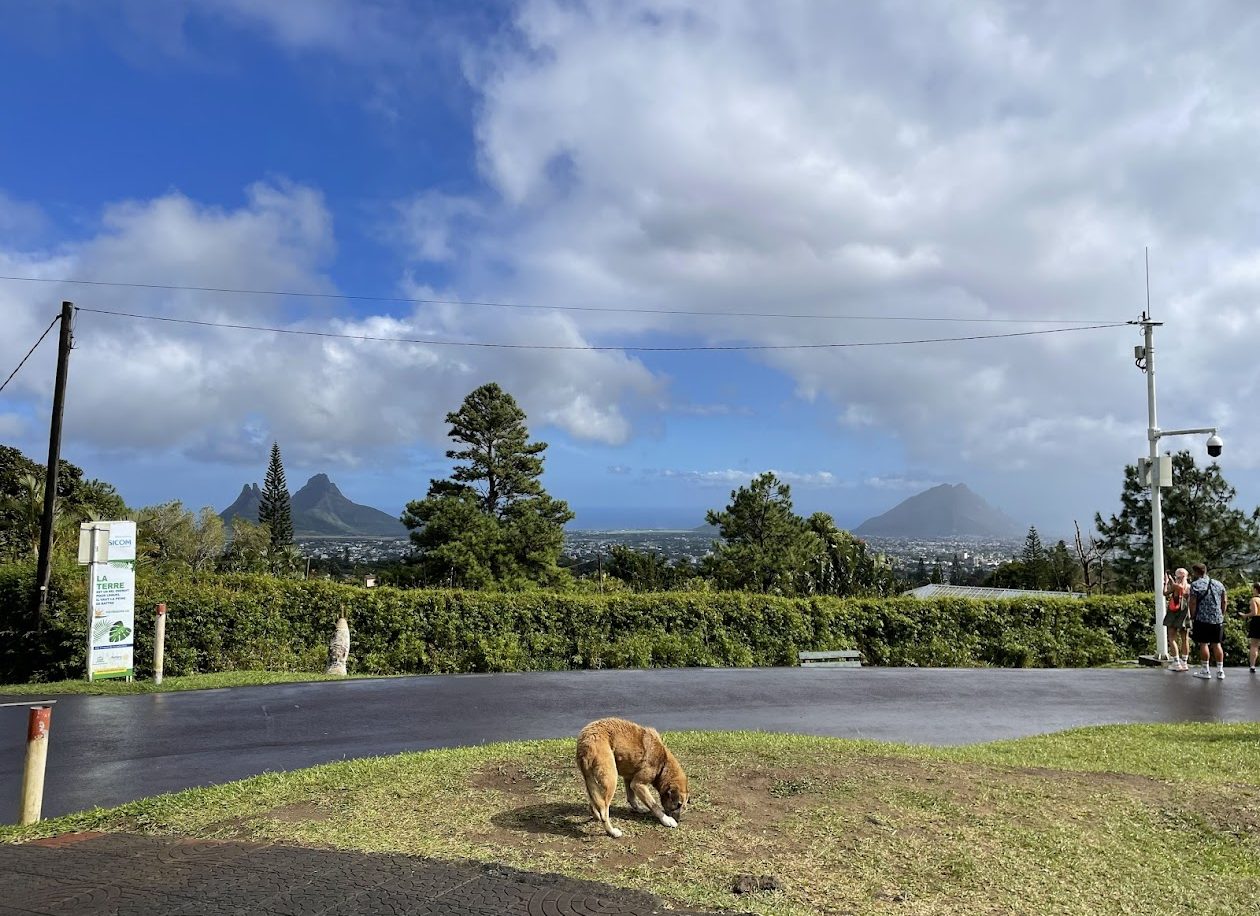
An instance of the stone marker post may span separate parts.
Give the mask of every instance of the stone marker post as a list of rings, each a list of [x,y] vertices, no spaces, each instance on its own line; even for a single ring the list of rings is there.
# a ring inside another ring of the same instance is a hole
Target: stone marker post
[[[325,674],[346,676],[347,672],[347,663],[350,646],[350,637],[347,619],[343,616],[337,620],[335,633],[329,645],[328,654],[328,663]]]
[[[164,650],[166,619],[166,603],[158,603],[155,610],[156,614],[153,657],[154,683],[158,685],[162,684],[164,667]]]

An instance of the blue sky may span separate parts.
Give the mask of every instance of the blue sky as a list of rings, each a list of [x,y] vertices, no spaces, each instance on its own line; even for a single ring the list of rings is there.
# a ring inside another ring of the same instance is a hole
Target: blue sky
[[[261,479],[271,440],[281,441],[292,486],[325,471],[353,498],[394,512],[445,470],[443,418],[472,387],[496,379],[519,398],[535,436],[549,442],[546,486],[594,524],[693,524],[755,472],[773,468],[791,483],[801,510],[825,509],[850,526],[935,482],[966,482],[1017,519],[1059,535],[1116,503],[1123,464],[1145,451],[1144,377],[1132,367],[1131,328],[908,347],[820,350],[802,346],[1037,330],[1045,325],[850,320],[839,316],[1095,321],[1133,319],[1144,305],[1142,247],[1152,247],[1152,303],[1169,324],[1161,334],[1161,413],[1165,426],[1222,425],[1226,473],[1248,506],[1260,500],[1257,437],[1246,422],[1260,382],[1247,340],[1260,303],[1254,164],[1260,145],[1255,14],[1247,4],[1207,3],[1189,9],[1120,4],[1089,14],[1003,5],[637,2],[406,3],[381,0],[102,2],[9,4],[0,14],[0,274],[566,307],[691,310],[699,315],[501,309],[404,301],[264,297],[0,281],[0,363],[7,374],[67,298],[86,308],[387,337],[581,346],[781,346],[745,352],[528,351],[303,339],[80,314],[64,453],[140,506],[172,498],[223,508],[243,483]],[[0,399],[0,439],[41,454],[53,348],[46,343]]]

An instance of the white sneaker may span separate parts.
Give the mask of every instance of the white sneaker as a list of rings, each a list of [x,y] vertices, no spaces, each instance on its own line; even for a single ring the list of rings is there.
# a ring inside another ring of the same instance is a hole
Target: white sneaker
[[[1225,677],[1225,673],[1223,667],[1217,669],[1216,676],[1218,680],[1223,680]]]
[[[1212,675],[1209,669],[1200,667],[1193,672],[1193,676],[1202,679],[1211,679]]]

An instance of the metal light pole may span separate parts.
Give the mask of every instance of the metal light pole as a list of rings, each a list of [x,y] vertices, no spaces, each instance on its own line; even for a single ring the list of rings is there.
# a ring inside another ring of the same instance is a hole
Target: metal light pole
[[[1219,456],[1223,447],[1215,427],[1171,430],[1160,430],[1157,421],[1153,330],[1164,323],[1151,320],[1148,313],[1143,313],[1142,320],[1129,323],[1141,325],[1144,333],[1144,346],[1135,348],[1135,363],[1147,374],[1149,463],[1145,471],[1151,492],[1151,528],[1152,540],[1154,601],[1154,623],[1156,646],[1156,659],[1163,660],[1168,655],[1167,632],[1163,622],[1166,611],[1166,600],[1163,592],[1164,580],[1164,559],[1162,535],[1162,488],[1171,485],[1171,459],[1158,454],[1160,440],[1165,437],[1183,435],[1209,434],[1208,451],[1211,457]]]
[[[1163,624],[1166,608],[1166,600],[1163,592],[1164,580],[1164,565],[1162,535],[1162,507],[1160,463],[1158,448],[1160,436],[1157,420],[1153,329],[1163,323],[1151,321],[1145,313],[1141,322],[1144,333],[1143,359],[1147,380],[1148,412],[1148,436],[1150,465],[1148,470],[1151,493],[1151,519],[1155,605],[1154,625],[1156,642],[1156,658],[1162,660],[1168,656],[1167,632]]]

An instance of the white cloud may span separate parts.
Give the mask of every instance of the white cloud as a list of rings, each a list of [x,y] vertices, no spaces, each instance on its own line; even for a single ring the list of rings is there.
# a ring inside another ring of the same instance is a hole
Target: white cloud
[[[941,482],[922,478],[908,477],[896,475],[875,475],[862,480],[864,486],[878,490],[905,490],[922,491],[937,485]]]
[[[1070,7],[955,4],[640,1],[612,5],[539,0],[522,5],[517,47],[496,46],[468,66],[485,99],[476,130],[485,177],[500,198],[469,249],[469,265],[503,263],[519,298],[704,309],[1024,318],[1133,318],[1144,305],[1142,247],[1153,246],[1153,302],[1170,323],[1160,334],[1165,424],[1200,425],[1243,414],[1260,387],[1260,369],[1245,331],[1260,320],[1256,163],[1260,153],[1260,62],[1237,29],[1251,18],[1245,3],[1179,5],[1114,4],[1085,16]],[[795,378],[801,396],[830,398],[843,427],[894,437],[914,464],[994,470],[1048,470],[1062,486],[1097,468],[1114,469],[1144,449],[1144,388],[1130,358],[1136,332],[1114,330],[919,347],[771,352],[765,360]],[[582,325],[611,335],[664,330],[697,335],[709,341],[787,344],[949,336],[1022,330],[1030,326],[702,320],[636,315],[579,317]],[[1260,434],[1238,428],[1237,467],[1260,463]]]
[[[329,51],[363,61],[402,58],[407,51],[408,40],[419,36],[423,20],[400,0],[264,0],[198,0],[195,8],[237,24],[262,30],[278,44],[294,51]]]
[[[331,318],[345,306],[281,298],[97,287],[42,288],[36,301],[29,288],[0,284],[0,310],[7,332],[0,343],[0,365],[14,365],[46,325],[62,297],[86,309],[78,315],[66,418],[66,437],[102,449],[128,453],[173,450],[207,461],[259,463],[274,437],[280,440],[291,463],[322,468],[382,460],[415,443],[438,448],[445,443],[445,416],[470,390],[487,381],[500,381],[527,410],[536,437],[548,424],[590,441],[620,442],[631,432],[621,406],[638,398],[657,399],[659,384],[643,366],[619,353],[482,349],[274,334],[113,317],[86,310],[100,309],[231,324],[247,324],[359,336],[556,343],[583,346],[586,341],[571,321],[554,315],[514,314],[506,317],[468,314],[453,306],[405,308],[400,314]],[[87,276],[98,279],[230,288],[332,291],[325,271],[335,252],[332,219],[319,193],[298,184],[259,184],[248,189],[246,202],[235,210],[203,206],[177,193],[107,207],[99,234],[56,255],[0,253],[0,272],[24,276]],[[19,402],[44,410],[55,346],[44,346],[10,388]],[[407,293],[437,297],[433,291],[409,287]]]
[[[13,440],[23,435],[26,431],[26,423],[24,419],[16,414],[8,413],[0,413],[0,438],[8,440]]]
[[[759,474],[738,469],[696,470],[661,469],[645,472],[650,475],[666,479],[675,479],[701,485],[721,486],[746,484]],[[769,470],[783,482],[793,486],[807,488],[827,488],[850,485],[839,480],[829,471],[803,472]]]
[[[734,469],[712,470],[707,471],[691,470],[661,469],[650,473],[665,479],[677,479],[692,483],[704,485],[722,485],[743,484],[751,480],[754,475],[748,472]]]

